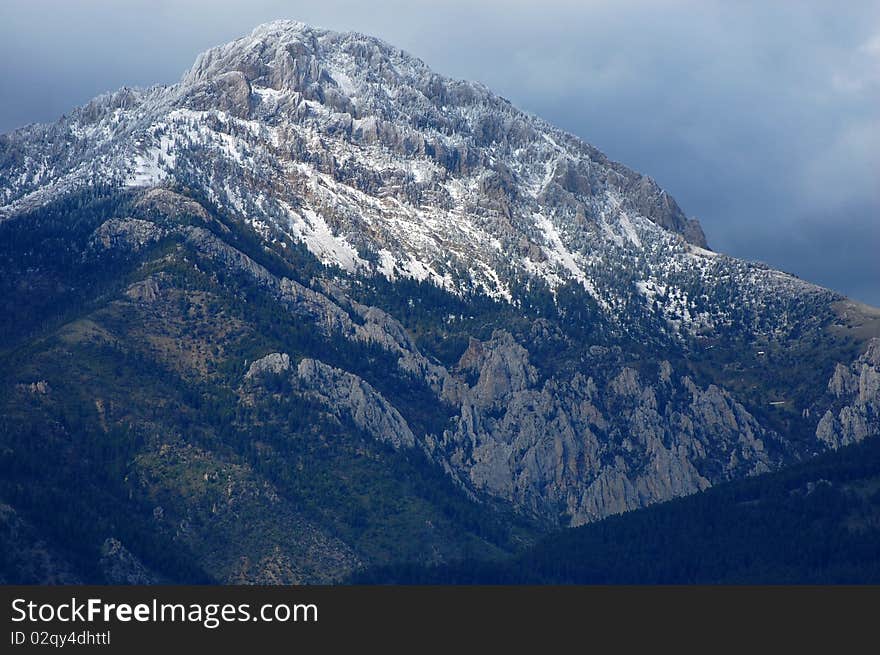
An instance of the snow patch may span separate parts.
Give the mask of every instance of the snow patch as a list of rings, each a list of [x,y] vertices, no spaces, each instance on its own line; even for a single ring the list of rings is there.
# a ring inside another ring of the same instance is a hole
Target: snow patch
[[[620,211],[618,218],[619,224],[625,235],[633,245],[640,249],[642,248],[642,243],[629,217],[626,212]]]
[[[356,87],[354,83],[347,73],[340,69],[336,68],[330,68],[328,72],[335,82],[340,90],[351,99],[356,93]]]
[[[159,144],[137,154],[132,163],[131,172],[123,183],[127,187],[142,187],[153,186],[165,180],[169,175],[167,168],[173,168],[175,161],[173,150],[174,140],[164,135],[160,137]]]
[[[718,257],[719,253],[709,250],[700,247],[689,243],[687,245],[689,252],[700,257],[713,258]]]
[[[282,99],[286,94],[284,91],[266,87],[252,86],[252,91],[256,94],[262,102],[272,103],[276,103]]]
[[[543,251],[550,261],[568,271],[600,305],[606,310],[610,309],[605,300],[599,295],[592,282],[580,267],[574,256],[565,246],[559,233],[552,221],[546,216],[539,214],[535,214],[536,224],[545,236],[545,244]],[[558,286],[558,278],[546,278],[551,287]]]
[[[368,262],[360,257],[356,249],[341,236],[334,235],[329,226],[321,215],[308,208],[294,209],[281,200],[282,207],[287,211],[289,219],[290,236],[304,243],[310,252],[326,265],[336,265],[349,272],[356,272],[360,270],[368,270],[370,266]]]

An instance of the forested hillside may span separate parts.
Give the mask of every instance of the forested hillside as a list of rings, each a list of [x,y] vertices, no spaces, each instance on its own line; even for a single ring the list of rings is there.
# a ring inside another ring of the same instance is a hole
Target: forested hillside
[[[778,472],[720,485],[696,495],[612,517],[591,525],[552,534],[521,554],[502,562],[460,562],[439,567],[397,566],[363,570],[353,580],[359,583],[443,584],[718,584],[880,584],[880,440],[873,439]]]

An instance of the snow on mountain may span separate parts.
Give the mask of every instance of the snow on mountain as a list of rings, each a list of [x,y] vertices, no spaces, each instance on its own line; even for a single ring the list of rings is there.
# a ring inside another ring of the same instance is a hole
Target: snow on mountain
[[[412,488],[435,488],[436,476],[411,485],[416,470],[368,449],[367,434],[397,449],[417,449],[472,500],[497,499],[548,525],[577,525],[771,469],[876,434],[880,370],[877,342],[880,314],[780,271],[711,251],[700,228],[654,181],[610,160],[583,141],[519,110],[481,85],[442,77],[419,60],[374,38],[279,20],[202,54],[178,84],[104,94],[51,125],[31,125],[0,138],[0,269],[6,282],[7,327],[21,322],[4,375],[27,410],[17,434],[45,434],[73,402],[97,407],[95,430],[144,443],[137,465],[189,472],[205,447],[221,462],[237,452],[258,481],[264,470],[302,472],[308,483],[288,488],[295,507],[280,503],[281,492],[234,507],[235,523],[195,520],[223,535],[244,525],[264,542],[286,534],[324,554],[322,561],[350,562],[354,551],[298,519],[302,492],[327,516],[333,536],[362,498],[378,490],[376,510],[348,534],[374,535],[387,528],[388,542],[422,535],[428,513],[409,524],[385,515],[384,497],[398,499],[398,475]],[[7,449],[25,471],[42,459],[14,442]],[[357,496],[326,497],[314,491],[343,478]],[[409,284],[387,285],[380,278],[422,280],[452,293]],[[75,439],[62,429],[47,453]],[[300,254],[301,244],[328,266],[325,270]],[[146,380],[157,387],[151,396],[134,393]],[[180,448],[166,444],[166,435],[180,435]],[[169,497],[185,482],[172,478]],[[61,203],[27,216],[52,199]],[[430,551],[420,536],[412,548]],[[287,506],[288,520],[272,522]]]
[[[617,164],[583,141],[521,111],[480,84],[449,79],[431,71],[421,60],[374,38],[354,33],[335,33],[291,21],[277,21],[257,27],[250,35],[202,53],[178,84],[104,94],[54,124],[29,126],[0,137],[0,219],[8,218],[83,186],[106,183],[137,187],[179,183],[196,190],[219,207],[249,223],[267,240],[300,240],[322,261],[353,273],[425,280],[455,292],[476,290],[512,302],[536,280],[555,290],[570,281],[582,286],[603,313],[627,330],[634,312],[660,319],[659,329],[691,334],[736,320],[755,329],[786,329],[785,323],[762,327],[772,306],[780,317],[804,312],[811,296],[830,298],[831,293],[769,269],[708,251],[703,232],[654,181]]]

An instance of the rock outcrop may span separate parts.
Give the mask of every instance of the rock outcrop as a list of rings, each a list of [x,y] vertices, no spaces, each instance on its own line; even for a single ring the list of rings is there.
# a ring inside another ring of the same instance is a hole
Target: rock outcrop
[[[113,218],[104,223],[93,233],[90,244],[93,248],[101,250],[132,251],[136,252],[157,241],[164,235],[164,231],[159,226],[152,222],[133,218]]]
[[[575,525],[662,500],[695,492],[724,479],[766,471],[774,464],[765,447],[765,440],[779,438],[766,430],[726,392],[713,385],[701,390],[687,376],[675,377],[667,361],[660,367],[657,379],[644,379],[633,369],[625,367],[601,386],[580,372],[570,379],[549,379],[541,383],[525,349],[504,331],[496,331],[488,342],[472,341],[458,365],[477,378],[465,395],[456,429],[444,434],[444,455],[476,488],[508,499],[542,516],[564,515],[563,522]]]
[[[136,302],[147,303],[155,302],[159,296],[160,290],[159,284],[156,278],[149,277],[145,279],[134,283],[127,288],[125,294],[128,298]]]
[[[268,374],[279,375],[290,370],[291,366],[289,354],[284,353],[271,353],[251,363],[245,375],[245,379],[250,379],[259,378]]]
[[[835,398],[834,406],[826,411],[819,422],[816,431],[817,439],[832,448],[836,448],[858,442],[868,437],[880,435],[880,339],[876,338],[868,342],[865,352],[848,366],[839,363],[828,383],[828,391]]]
[[[95,368],[122,376],[154,367],[163,371],[148,402],[158,404],[113,425],[130,438],[143,495],[163,500],[155,522],[182,544],[196,549],[224,582],[312,582],[340,578],[361,560],[328,522],[322,524],[298,505],[307,489],[274,484],[309,456],[312,435],[280,408],[308,409],[328,426],[392,445],[376,449],[400,463],[404,448],[422,451],[470,499],[498,498],[545,522],[576,525],[778,467],[815,445],[836,448],[877,433],[880,359],[877,339],[854,363],[837,365],[824,398],[805,392],[820,416],[815,442],[790,455],[780,424],[754,409],[746,384],[763,382],[734,348],[768,343],[767,352],[800,355],[802,342],[824,348],[833,293],[778,271],[709,251],[702,230],[655,181],[614,162],[585,142],[521,111],[480,84],[445,78],[399,49],[361,34],[340,34],[280,20],[202,54],[177,85],[106,94],[52,125],[25,127],[0,138],[0,217],[6,227],[75,192],[95,201],[107,188],[117,213],[90,232],[105,215],[89,213],[73,240],[81,267],[40,272],[3,253],[17,279],[5,289],[29,300],[51,288],[89,307],[83,267],[95,289],[115,289],[111,306],[64,330],[100,334],[101,353],[84,355],[82,338],[62,356],[81,356],[81,376]],[[22,382],[15,399],[42,411],[65,393],[62,379],[37,370],[7,373]],[[179,380],[156,353],[181,352],[186,330],[197,331],[206,366]],[[112,539],[105,544],[107,577],[125,582],[149,579],[126,547]],[[23,342],[63,317],[35,303],[21,303],[46,314],[21,334]],[[212,548],[219,534],[248,542],[247,553]],[[119,280],[101,280],[102,262],[131,265]],[[272,537],[255,545],[247,540],[252,523]],[[299,442],[269,443],[273,428]],[[55,356],[47,370],[55,375],[66,360]],[[165,410],[180,421],[162,426]],[[321,515],[320,498],[306,509]],[[237,392],[241,407],[224,405]],[[155,444],[176,435],[181,444]]]
[[[415,446],[416,439],[406,422],[397,410],[379,393],[369,384],[353,374],[334,368],[314,359],[303,359],[299,364],[296,371],[296,384],[308,396],[318,400],[337,415],[351,420],[359,428],[370,434],[377,440],[386,442],[397,448]]]

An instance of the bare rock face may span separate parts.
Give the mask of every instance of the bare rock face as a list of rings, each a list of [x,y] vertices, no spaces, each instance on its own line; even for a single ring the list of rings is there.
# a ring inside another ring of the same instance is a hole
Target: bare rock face
[[[291,366],[289,354],[284,353],[271,353],[251,363],[245,376],[245,379],[252,379],[261,377],[267,374],[281,374],[290,370]]]
[[[201,254],[223,264],[223,265],[247,274],[262,286],[267,287],[275,287],[278,283],[277,279],[273,276],[263,267],[255,262],[248,256],[219,239],[209,231],[200,227],[188,227],[184,229],[187,243],[193,247]]]
[[[528,360],[528,352],[514,340],[507,331],[496,330],[487,344],[481,344],[473,339],[458,365],[462,369],[478,373],[479,377],[476,384],[471,390],[470,399],[481,406],[490,406],[515,392],[523,391],[537,382],[537,372]]]
[[[159,296],[159,285],[157,280],[152,276],[131,285],[126,289],[125,295],[130,299],[136,302],[147,303],[155,302]]]
[[[204,110],[219,109],[239,118],[248,118],[252,105],[252,93],[251,86],[245,74],[236,70],[220,74],[194,89],[188,101],[188,106],[195,110]]]
[[[762,427],[730,394],[717,386],[699,387],[689,377],[677,375],[669,361],[658,364],[656,377],[646,379],[630,366],[614,371],[543,380],[529,360],[529,351],[504,330],[496,330],[488,341],[472,339],[453,372],[425,359],[399,322],[381,310],[350,304],[363,323],[345,322],[345,329],[330,332],[355,341],[373,342],[398,355],[399,369],[420,376],[443,400],[459,408],[455,426],[438,437],[415,435],[395,407],[361,377],[313,359],[304,359],[292,374],[293,389],[318,400],[341,420],[348,420],[375,437],[399,448],[418,446],[468,487],[508,500],[528,512],[574,525],[701,490],[719,481],[765,471],[778,464],[767,452],[766,442],[777,437]],[[286,280],[288,305],[295,313],[319,301],[323,310],[308,314],[318,326],[346,314],[331,298]],[[253,378],[258,370],[286,371],[290,363],[278,352],[252,364]],[[563,337],[545,321],[537,321],[530,332],[538,343],[551,343]],[[340,289],[325,290],[341,303],[346,299]]]
[[[310,396],[317,399],[338,416],[348,417],[360,428],[366,431],[378,440],[387,442],[396,448],[413,447],[416,443],[415,437],[403,417],[384,397],[369,384],[355,375],[330,366],[314,359],[303,359],[297,368],[296,375],[297,386]]]
[[[838,364],[828,384],[828,391],[835,399],[835,405],[827,410],[817,425],[816,434],[817,439],[832,448],[836,448],[858,442],[868,437],[880,435],[880,339],[876,338],[870,340],[864,353],[848,366]]]
[[[92,248],[98,250],[116,250],[137,252],[164,237],[164,230],[154,223],[149,221],[132,218],[114,218],[103,223],[92,235],[90,242]]]
[[[31,383],[20,383],[16,386],[19,390],[27,392],[31,394],[46,395],[51,392],[51,388],[46,380],[38,380]]]
[[[684,213],[673,198],[659,187],[653,179],[646,177],[638,176],[632,179],[630,188],[629,201],[633,210],[649,218],[658,224],[683,235],[688,242],[703,248],[708,248],[705,235],[698,220],[686,217]]]
[[[185,217],[195,217],[207,222],[211,221],[210,216],[201,204],[189,198],[165,188],[155,187],[147,190],[135,204],[135,208],[150,218],[154,217],[159,220],[178,221]]]
[[[701,390],[687,377],[676,377],[668,362],[660,366],[657,379],[643,380],[634,369],[623,367],[601,387],[590,377],[578,374],[569,380],[548,379],[541,384],[525,349],[507,333],[498,330],[487,343],[473,340],[458,365],[477,379],[465,394],[457,427],[444,435],[444,452],[449,461],[475,488],[502,497],[541,516],[563,515],[562,522],[575,525],[670,498],[694,492],[731,477],[767,471],[773,463],[765,448],[765,440],[775,438],[726,392],[713,385]]]

